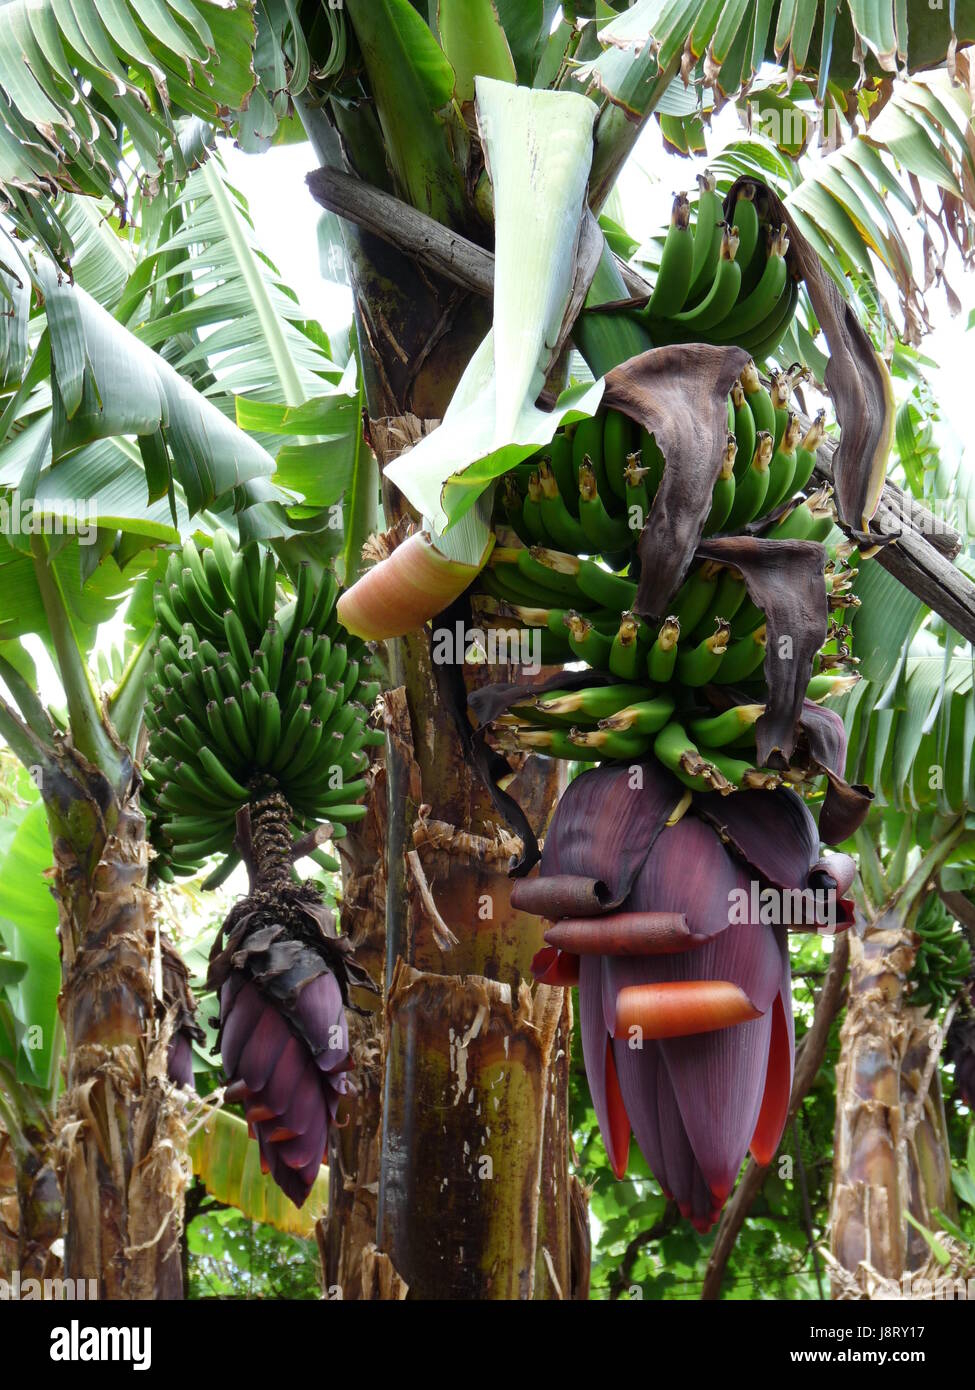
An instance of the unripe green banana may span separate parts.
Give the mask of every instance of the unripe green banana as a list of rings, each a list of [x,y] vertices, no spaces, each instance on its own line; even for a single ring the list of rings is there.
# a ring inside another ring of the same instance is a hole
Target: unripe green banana
[[[796,448],[796,465],[793,483],[795,490],[802,490],[810,479],[815,467],[817,450],[825,435],[825,410],[821,409]]]
[[[219,703],[222,710],[222,721],[233,744],[246,761],[253,760],[255,755],[254,741],[249,731],[240,701],[234,696],[227,696]]]
[[[606,728],[599,728],[595,730],[571,730],[569,736],[571,742],[576,748],[587,750],[600,758],[625,760],[641,758],[649,752],[652,746],[652,741],[650,737],[630,732],[623,732]]]
[[[573,571],[561,568],[556,564],[548,565],[540,558],[539,549],[547,555],[557,556],[563,553],[546,551],[542,548],[533,547],[532,549],[519,549],[516,553],[516,564],[522,581],[530,587],[534,585],[536,596],[539,589],[552,593],[561,606],[571,606],[581,609],[596,605],[581,590]],[[566,557],[571,561],[578,557]]]
[[[797,414],[790,412],[785,431],[781,443],[774,453],[769,470],[769,485],[763,505],[763,513],[770,512],[788,497],[792,495],[796,468],[796,446],[802,433]]]
[[[693,648],[678,651],[677,666],[677,678],[685,685],[694,688],[702,686],[713,680],[721,666],[728,647],[730,629],[726,620],[718,618],[714,632]]]
[[[736,479],[747,469],[754,454],[756,435],[755,419],[745,397],[745,393],[740,381],[736,380],[732,385],[731,400],[734,422],[733,426],[737,447],[735,465],[735,473]]]
[[[750,361],[743,369],[740,378],[747,404],[752,413],[756,432],[767,431],[774,437],[776,425],[775,414],[770,394],[762,383],[754,362]]]
[[[609,487],[618,499],[625,500],[626,490],[624,473],[628,457],[632,450],[635,427],[630,419],[620,411],[609,409],[605,411],[603,433],[603,444],[604,466]]]
[[[670,227],[664,242],[656,283],[645,312],[647,318],[654,319],[672,318],[682,309],[690,290],[695,256],[694,238],[689,229],[690,206],[686,195],[678,193],[673,202]]]
[[[596,479],[596,489],[607,502],[611,494],[605,471],[603,452],[603,420],[601,415],[580,419],[574,427],[571,440],[573,471],[578,484],[579,475],[584,460],[588,460]]]
[[[540,547],[533,547],[531,553],[533,558],[550,570],[572,577],[590,607],[596,604],[619,610],[631,608],[636,599],[637,587],[634,582],[610,572],[594,561]],[[576,603],[577,609],[584,606]]]
[[[669,616],[663,622],[647,655],[647,671],[651,680],[663,684],[670,680],[676,664],[678,645],[681,629],[677,617]]]
[[[598,753],[587,754],[586,750],[573,743],[567,730],[559,729],[521,729],[510,733],[504,738],[499,740],[503,745],[518,751],[534,751],[548,756],[576,761],[598,761]]]
[[[651,505],[646,480],[651,470],[639,464],[640,454],[633,453],[628,456],[624,469],[624,482],[627,523],[633,537],[638,538],[645,526]]]
[[[550,717],[570,722],[596,722],[615,713],[645,696],[647,687],[634,684],[614,684],[604,686],[588,687],[575,691],[552,690],[535,696],[534,707],[536,711]]]
[[[570,647],[576,656],[581,660],[596,668],[609,669],[609,658],[613,639],[605,634],[598,631],[590,621],[577,612],[570,610],[565,615],[565,623]]]
[[[785,257],[788,247],[787,228],[783,225],[780,232],[772,234],[765,266],[757,285],[747,296],[736,303],[725,322],[716,326],[715,335],[716,341],[740,342],[748,335],[761,328],[763,339],[770,330],[774,312],[787,293],[787,265]],[[741,248],[737,259],[741,259]]]
[[[550,539],[541,515],[542,489],[540,479],[536,469],[529,479],[528,492],[522,503],[522,522],[532,542],[546,544]]]
[[[685,785],[694,790],[705,791],[714,790],[726,792],[731,790],[731,785],[716,768],[705,759],[683,726],[677,720],[666,724],[656,736],[653,743],[654,756]]]
[[[609,669],[612,674],[623,680],[634,681],[643,668],[650,643],[648,631],[642,621],[631,612],[624,612],[621,616],[616,634],[613,638],[609,656]]]
[[[310,705],[306,703],[301,703],[290,720],[283,721],[284,731],[281,741],[271,763],[271,771],[283,775],[298,743],[305,733],[311,721],[312,713]]]
[[[789,371],[773,371],[770,375],[771,384],[770,393],[775,418],[774,445],[775,450],[779,449],[790,415],[789,405],[792,393],[792,379]]]
[[[238,800],[243,803],[248,799],[249,794],[248,790],[229,774],[217,757],[210,749],[204,746],[199,751],[198,758],[202,768],[213,784],[221,793],[234,800]]]
[[[673,699],[665,694],[651,699],[644,699],[629,705],[611,715],[606,716],[599,721],[599,728],[646,735],[657,733],[670,719],[674,712],[675,704]]]
[[[479,574],[477,583],[479,590],[502,603],[517,604],[527,604],[536,602],[538,597],[537,587],[533,592],[532,586],[524,581],[516,565],[506,565],[502,562],[493,563],[493,555],[491,563]]]
[[[512,476],[508,474],[501,479],[501,489],[503,508],[508,522],[524,545],[528,546],[536,542],[536,538],[529,529],[524,517],[524,506],[522,497]]]
[[[753,632],[729,645],[712,680],[719,684],[733,684],[747,679],[763,663],[767,638],[764,624]]]
[[[762,513],[769,482],[769,467],[773,452],[773,440],[770,434],[763,430],[758,433],[755,451],[750,465],[737,483],[734,501],[725,528],[730,531],[738,530]]]
[[[220,704],[214,700],[207,702],[206,711],[207,726],[214,742],[221,752],[229,759],[237,759],[240,764],[246,760],[246,751],[231,734],[226,724]]]
[[[691,281],[686,302],[704,294],[712,282],[719,255],[723,226],[723,213],[721,201],[717,194],[714,176],[708,172],[696,176],[700,190],[697,204]]]
[[[572,443],[565,431],[560,429],[555,435],[547,448],[547,458],[564,503],[573,517],[577,517],[578,499],[578,490],[572,455]]]
[[[739,242],[736,228],[724,230],[721,243],[718,263],[711,288],[699,305],[673,316],[670,321],[679,328],[702,334],[726,317],[733,307],[739,291],[741,279],[741,269],[735,258]]]
[[[731,223],[737,227],[739,237],[738,258],[742,268],[748,267],[759,245],[759,222],[757,209],[754,201],[756,189],[754,184],[745,182],[739,190],[731,218]]]
[[[541,489],[540,514],[545,531],[555,544],[564,551],[577,552],[590,549],[585,528],[570,512],[563,499],[550,465],[545,459],[538,466],[538,477]]]
[[[640,430],[640,463],[650,470],[646,478],[647,491],[651,503],[655,496],[664,472],[665,460],[654,436],[645,429]]]
[[[685,636],[692,634],[709,608],[717,588],[721,566],[706,561],[690,574],[678,591],[671,603],[672,612]]]
[[[751,741],[754,742],[754,725],[765,710],[765,704],[742,704],[731,707],[714,716],[689,720],[687,727],[690,734],[697,744],[714,749],[721,748],[733,743],[744,734],[751,734]]]
[[[703,535],[708,536],[721,531],[729,517],[734,503],[736,488],[734,473],[734,466],[737,453],[737,443],[735,434],[731,433],[727,436],[726,446],[722,458],[721,470],[712,490],[712,505],[703,529]]]
[[[750,334],[745,335],[742,345],[750,352],[757,361],[764,361],[777,350],[794,317],[798,301],[799,286],[796,280],[788,279],[786,292],[766,321]]]
[[[596,473],[587,454],[583,459],[579,471],[579,512],[583,541],[577,548],[581,551],[600,553],[619,549],[628,545],[631,539],[626,518],[610,516],[600,494]]]
[[[826,672],[812,676],[807,687],[805,698],[817,703],[829,698],[834,698],[849,692],[860,680],[860,676],[855,672],[848,674],[831,674]]]
[[[748,761],[736,759],[716,749],[701,745],[700,750],[701,756],[733,787],[756,790],[762,789],[773,790],[782,783],[781,775],[769,769],[757,768]]]

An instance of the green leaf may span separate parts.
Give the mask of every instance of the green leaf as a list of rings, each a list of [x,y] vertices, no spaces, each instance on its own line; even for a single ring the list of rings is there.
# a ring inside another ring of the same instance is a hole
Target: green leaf
[[[305,331],[302,305],[261,250],[245,200],[229,183],[221,161],[213,156],[187,178],[185,186],[171,204],[141,266],[149,265],[157,304],[143,322],[132,325],[142,341],[155,348],[176,339],[182,350],[172,358],[176,370],[191,375],[214,363],[222,391],[295,405],[323,392],[323,381],[337,380],[342,374],[325,347]]]
[[[17,1074],[19,1079],[50,1094],[56,1084],[60,1033],[57,1012],[57,1000],[61,976],[57,930],[58,912],[46,878],[54,862],[44,805],[39,801],[29,809],[0,864],[0,939],[11,955],[28,967],[20,982],[6,985],[6,993],[14,1015],[18,1041]]]
[[[474,354],[439,427],[387,468],[387,474],[430,522],[437,535],[472,505],[490,480],[549,440],[568,409],[595,412],[602,384],[565,394],[554,411],[546,414],[535,407],[571,294],[577,238],[585,201],[595,106],[585,98],[571,93],[534,91],[480,78],[477,83],[478,118],[494,188],[496,250],[493,330]],[[444,492],[449,477],[454,487]]]
[[[249,1138],[245,1121],[223,1110],[207,1106],[205,1118],[199,1121],[191,1134],[189,1149],[194,1173],[201,1179],[209,1193],[225,1204],[234,1206],[250,1219],[267,1223],[282,1231],[305,1237],[313,1236],[316,1221],[327,1209],[328,1169],[323,1165],[304,1205],[299,1210],[268,1176],[260,1172],[258,1144]]]
[[[415,207],[447,225],[460,226],[465,219],[462,179],[454,162],[448,128],[454,85],[454,72],[424,20],[408,0],[344,0],[356,34],[385,140],[386,154],[403,196]]]
[[[517,82],[515,63],[494,0],[437,0],[438,17],[441,45],[455,75],[454,95],[461,102],[473,100],[475,76],[482,75],[504,81]]]
[[[128,434],[143,436],[161,431],[168,446],[173,477],[181,484],[191,515],[249,481],[270,478],[274,464],[259,444],[234,426],[162,358],[139,342],[80,288],[61,282],[47,263],[40,268],[51,340],[53,417],[52,446],[54,462],[92,441]]]
[[[52,185],[118,201],[120,130],[126,129],[146,170],[167,167],[177,177],[185,172],[168,109],[170,100],[212,123],[224,112],[241,108],[254,83],[250,57],[255,31],[250,3],[229,5],[209,0],[94,0],[80,9],[62,0],[12,0],[0,8],[0,117],[0,188],[12,219],[62,264],[73,250],[72,231],[47,202]]]
[[[940,1266],[946,1267],[951,1264],[951,1254],[936,1237],[915,1219],[911,1213],[905,1211],[904,1216],[908,1223],[920,1233]]]

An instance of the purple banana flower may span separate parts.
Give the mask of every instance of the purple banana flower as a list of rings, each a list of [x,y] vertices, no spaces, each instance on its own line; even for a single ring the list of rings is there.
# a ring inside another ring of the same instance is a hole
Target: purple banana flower
[[[574,780],[560,803],[547,834],[539,876],[517,884],[511,901],[554,922],[532,967],[544,983],[578,983],[583,1048],[589,1085],[607,1152],[618,1178],[626,1171],[631,1130],[664,1191],[701,1232],[711,1228],[730,1192],[747,1150],[767,1164],[777,1148],[786,1120],[793,1076],[794,1042],[787,930],[843,929],[852,919],[852,906],[845,898],[855,867],[848,855],[820,855],[819,834],[805,803],[789,789],[691,794],[654,760],[631,767],[596,767]]]
[[[261,921],[265,914],[252,911],[237,919],[222,952],[211,963],[210,981],[220,994],[220,1051],[228,1079],[227,1100],[242,1104],[251,1134],[258,1141],[262,1168],[299,1208],[306,1200],[325,1157],[330,1127],[335,1121],[340,1099],[347,1092],[348,1036],[339,963],[326,960],[327,953],[290,934],[283,925]]]

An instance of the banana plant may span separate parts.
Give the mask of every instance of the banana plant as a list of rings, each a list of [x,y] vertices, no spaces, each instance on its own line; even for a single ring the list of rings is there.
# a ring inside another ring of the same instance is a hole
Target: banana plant
[[[69,286],[42,255],[11,253],[21,274],[4,281],[15,311],[5,322],[5,392],[0,463],[5,521],[1,673],[9,697],[0,706],[2,736],[38,783],[55,851],[54,882],[61,950],[67,1108],[81,1104],[80,1096],[104,1092],[103,1123],[140,1134],[141,1150],[123,1151],[107,1169],[99,1155],[113,1150],[109,1134],[92,1127],[58,1160],[65,1200],[67,1273],[99,1280],[105,1297],[149,1297],[178,1293],[183,1104],[163,1078],[188,1079],[179,1034],[192,1026],[189,999],[166,998],[166,979],[182,973],[155,929],[147,883],[149,852],[138,767],[156,625],[151,589],[164,572],[165,547],[197,535],[263,536],[315,546],[315,525],[307,540],[291,527],[284,504],[305,505],[302,489],[274,485],[275,461],[259,440],[236,425],[235,389],[260,399],[262,343],[236,355],[225,382],[199,345],[199,327],[225,314],[246,273],[194,317],[195,293],[185,280],[188,246],[172,234],[182,203],[133,240],[71,198],[59,204],[59,219],[72,230],[78,281]],[[258,254],[244,208],[235,204],[220,230],[235,240],[268,334],[278,335],[278,375],[301,364],[309,384],[338,411],[329,428],[334,447],[358,425],[341,382],[323,339],[298,330],[302,312],[279,313],[284,293],[275,272]],[[125,663],[104,691],[87,660],[97,630],[128,601]],[[39,634],[53,660],[67,705],[62,713],[43,706],[30,656],[19,638]],[[165,1005],[157,1010],[153,986],[162,954]],[[107,1079],[119,1056],[127,1057],[125,1086]],[[226,269],[215,268],[198,293],[227,282]],[[167,331],[152,333],[153,311],[161,300]],[[150,1224],[165,1234],[161,1242],[143,1242],[139,1233]],[[169,292],[182,270],[181,319]],[[137,1258],[122,1258],[119,1251],[136,1247]]]

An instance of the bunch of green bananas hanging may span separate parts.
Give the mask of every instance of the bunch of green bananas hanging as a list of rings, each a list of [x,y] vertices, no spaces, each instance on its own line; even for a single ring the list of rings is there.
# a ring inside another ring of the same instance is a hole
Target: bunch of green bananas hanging
[[[617,410],[608,409],[559,431],[540,454],[519,465],[502,479],[496,502],[495,523],[510,526],[525,546],[540,545],[579,555],[602,555],[614,570],[621,567],[638,538],[663,475],[664,459],[653,437]],[[704,536],[740,530],[749,522],[767,515],[807,485],[813,472],[817,448],[824,435],[824,413],[820,413],[805,434],[788,403],[801,369],[772,374],[771,392],[765,387],[753,362],[747,365],[728,400],[728,436],[723,468],[714,486],[711,511],[704,528]],[[831,516],[812,517],[808,510],[797,509],[791,518],[782,518],[770,535],[784,539],[820,539],[832,530]],[[484,582],[489,593],[495,592],[489,575]]]
[[[929,894],[922,907],[915,928],[918,941],[915,959],[910,978],[912,988],[911,1003],[932,1013],[947,1006],[960,992],[969,976],[972,960],[971,950],[964,933],[956,924],[948,909],[936,894]]]
[[[364,791],[365,746],[383,737],[367,726],[368,712],[378,693],[379,683],[366,680],[364,648],[341,629],[333,612],[338,586],[329,572],[316,590],[309,566],[300,567],[292,600],[280,595],[275,556],[253,543],[236,552],[225,534],[218,531],[211,546],[200,549],[191,541],[169,556],[164,583],[157,583],[154,596],[157,635],[146,715],[150,747],[145,765],[146,805],[151,817],[160,878],[194,871],[211,855],[232,855],[237,810],[254,797],[280,791],[293,811],[293,829],[302,833],[321,821],[331,822],[337,835],[366,812],[357,801]],[[334,860],[317,853],[320,864],[337,867]]]
[[[583,762],[644,756],[651,752],[691,788],[729,791],[736,787],[774,787],[784,780],[798,784],[819,775],[798,757],[785,773],[755,767],[748,756],[755,743],[755,724],[765,709],[766,689],[762,672],[766,643],[765,614],[747,599],[744,582],[733,569],[709,562],[696,566],[674,598],[673,611],[655,631],[632,611],[638,586],[625,576],[608,571],[592,559],[535,546],[527,549],[503,533],[490,559],[485,585],[493,590],[477,603],[484,626],[510,627],[511,621],[542,633],[541,660],[547,664],[582,662],[615,678],[614,684],[541,693],[494,721],[501,744]],[[849,629],[834,622],[807,690],[807,698],[819,702],[846,692],[857,679],[850,671]],[[825,578],[831,608],[844,608],[855,571],[844,566],[845,547],[832,551]],[[715,714],[702,695],[705,686],[731,685],[750,696],[749,702]],[[815,523],[816,498],[799,504]]]
[[[767,696],[763,673],[766,642],[765,613],[748,598],[744,580],[736,569],[709,561],[696,564],[674,597],[671,613],[656,631],[633,612],[638,586],[625,571],[663,472],[664,462],[654,440],[621,414],[610,409],[557,435],[539,464],[532,461],[507,476],[502,494],[506,525],[497,525],[498,542],[473,591],[483,626],[537,633],[544,665],[582,662],[619,683],[543,693],[494,720],[501,745],[581,761],[641,757],[651,752],[691,788],[774,787],[784,780],[799,784],[819,774],[798,755],[786,771],[757,768],[748,757]],[[777,510],[762,534],[767,538],[824,541],[829,553],[824,579],[832,619],[806,697],[817,702],[846,692],[856,680],[846,613],[859,602],[852,593],[854,549],[836,531],[828,486],[804,496],[824,429],[822,412],[804,434],[789,404],[794,375],[774,376],[770,393],[750,363],[734,385],[728,404],[728,440],[704,533],[732,532]],[[716,715],[701,695],[704,686],[732,685],[750,701]],[[586,514],[599,503],[598,521]]]
[[[730,220],[726,220],[713,175],[699,175],[700,190],[695,227],[690,229],[690,204],[685,194],[675,197],[670,227],[665,239],[656,283],[648,304],[635,315],[645,324],[655,345],[684,342],[740,345],[761,361],[778,347],[794,316],[798,299],[798,282],[790,275],[786,257],[789,244],[786,226],[772,226],[762,221],[755,201],[756,187],[748,183],[741,185]]]

